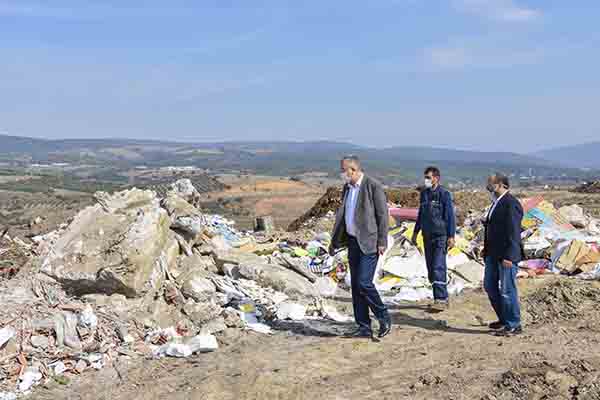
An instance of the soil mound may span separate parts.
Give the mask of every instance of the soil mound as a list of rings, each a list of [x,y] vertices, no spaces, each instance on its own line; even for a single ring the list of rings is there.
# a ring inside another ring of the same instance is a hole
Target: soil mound
[[[598,302],[600,299],[600,289],[592,286],[588,282],[584,282],[575,280],[558,280],[558,281],[539,289],[524,299],[526,314],[530,324],[554,323],[555,322],[582,318],[588,313],[596,311]]]

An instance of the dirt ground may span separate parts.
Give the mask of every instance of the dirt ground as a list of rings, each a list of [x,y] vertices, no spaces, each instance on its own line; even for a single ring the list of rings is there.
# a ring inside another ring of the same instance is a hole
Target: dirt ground
[[[285,229],[290,223],[301,215],[312,206],[325,191],[326,187],[315,183],[309,183],[282,178],[245,175],[225,175],[217,177],[230,188],[217,193],[209,193],[209,200],[203,204],[209,211],[223,215],[236,221],[236,225],[241,229],[253,229],[254,217],[269,215],[273,217],[276,228]]]
[[[65,387],[55,383],[36,391],[30,399],[171,399],[321,399],[325,400],[370,399],[600,399],[600,322],[597,301],[600,290],[597,284],[543,278],[519,282],[526,326],[524,335],[511,338],[499,338],[491,335],[481,322],[493,317],[485,294],[480,289],[453,299],[451,310],[433,316],[427,313],[423,304],[403,304],[392,307],[394,331],[380,342],[358,339],[345,339],[339,336],[352,326],[316,321],[281,324],[273,336],[230,332],[219,338],[222,347],[219,351],[183,360],[168,359],[127,363],[121,360],[95,374],[88,374]],[[561,313],[559,301],[545,301],[565,293],[575,293],[568,306],[577,309],[577,313]],[[349,298],[344,297],[337,300],[348,313],[350,309]]]

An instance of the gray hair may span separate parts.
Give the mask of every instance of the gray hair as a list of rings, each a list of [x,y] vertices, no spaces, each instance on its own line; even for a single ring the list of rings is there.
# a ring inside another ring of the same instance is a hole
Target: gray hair
[[[361,162],[358,156],[351,154],[344,156],[341,161],[343,162],[345,161],[349,162],[353,164],[359,169],[361,168]]]

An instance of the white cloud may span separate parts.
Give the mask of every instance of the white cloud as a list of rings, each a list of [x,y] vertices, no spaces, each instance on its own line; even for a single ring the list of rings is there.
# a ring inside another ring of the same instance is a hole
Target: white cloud
[[[423,50],[423,57],[426,69],[445,70],[475,68],[508,68],[521,65],[533,65],[541,62],[547,54],[545,50],[540,47],[526,46],[515,47],[510,43],[506,43],[485,38],[486,39],[456,41],[443,45],[431,47]]]
[[[454,0],[455,7],[463,11],[482,16],[491,19],[506,22],[531,22],[543,16],[540,10],[518,5],[515,0]]]

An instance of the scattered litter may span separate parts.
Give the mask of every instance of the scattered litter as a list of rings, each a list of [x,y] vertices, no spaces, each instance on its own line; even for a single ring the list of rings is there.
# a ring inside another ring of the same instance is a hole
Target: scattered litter
[[[306,315],[306,311],[307,311],[306,307],[300,304],[287,302],[282,302],[284,303],[279,304],[277,312],[277,318],[281,320],[285,320],[287,319],[295,321],[299,321],[304,319]]]
[[[1,348],[11,339],[15,336],[16,332],[12,327],[8,326],[1,329],[0,330],[0,348]]]
[[[28,367],[20,378],[20,382],[18,386],[18,390],[22,393],[28,393],[32,387],[40,382],[43,376],[38,367]]]

